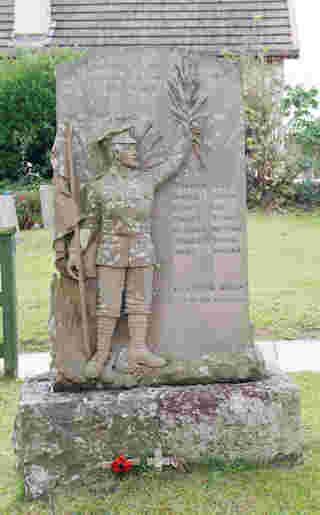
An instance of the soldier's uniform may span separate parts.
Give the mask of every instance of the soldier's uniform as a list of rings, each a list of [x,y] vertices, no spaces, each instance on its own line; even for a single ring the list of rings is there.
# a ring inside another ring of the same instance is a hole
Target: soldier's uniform
[[[178,172],[189,154],[190,141],[182,140],[176,147],[171,157],[155,169],[144,170],[125,168],[115,159],[108,172],[100,179],[88,184],[86,188],[86,220],[81,226],[81,233],[86,233],[87,240],[93,232],[98,234],[96,261],[97,269],[97,326],[98,330],[97,353],[93,358],[97,363],[97,372],[101,373],[103,365],[110,355],[112,333],[120,313],[123,290],[125,289],[125,309],[128,314],[128,322],[130,338],[129,349],[129,366],[133,369],[140,364],[152,367],[164,366],[165,360],[149,352],[145,345],[148,325],[148,316],[151,312],[153,267],[156,263],[155,251],[151,236],[151,216],[155,189],[163,182]]]

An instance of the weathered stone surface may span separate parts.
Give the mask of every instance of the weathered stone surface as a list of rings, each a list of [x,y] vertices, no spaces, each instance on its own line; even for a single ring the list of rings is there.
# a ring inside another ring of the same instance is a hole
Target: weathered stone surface
[[[54,197],[55,193],[53,185],[41,185],[40,190],[41,210],[43,222],[45,228],[53,229],[54,225]]]
[[[29,492],[31,498],[37,498],[46,493],[56,486],[56,478],[54,474],[51,477],[48,471],[43,466],[35,465],[31,465],[28,470],[24,478],[25,482],[25,488],[27,492]]]
[[[146,449],[162,448],[163,455],[178,455],[191,462],[197,462],[203,457],[218,456],[228,460],[240,457],[252,462],[262,463],[276,461],[280,458],[295,459],[302,455],[302,438],[300,426],[300,406],[298,389],[285,374],[275,374],[261,381],[234,384],[228,383],[210,385],[146,387],[139,387],[131,391],[117,390],[86,392],[76,394],[52,393],[50,380],[43,378],[30,380],[23,385],[14,434],[14,442],[18,460],[18,468],[24,476],[28,496],[35,498],[56,485],[67,485],[75,478],[84,479],[95,470],[100,469],[103,462],[112,460],[121,453],[137,456],[142,455]]]
[[[15,201],[14,196],[10,195],[0,195],[0,228],[16,227],[17,231],[17,234],[19,234],[19,226],[16,212]]]
[[[129,388],[141,385],[148,386],[171,385],[185,385],[212,384],[218,382],[238,382],[248,380],[256,380],[267,376],[268,374],[263,357],[257,346],[253,346],[246,352],[222,352],[203,355],[201,359],[195,360],[177,360],[175,356],[171,354],[161,354],[167,361],[167,366],[157,369],[141,368],[141,374],[132,375],[128,373],[127,364],[127,350],[125,347],[121,352],[116,367],[112,369],[112,362],[106,365],[104,374],[100,381],[110,386]],[[95,369],[91,370],[89,363],[84,369],[84,373],[83,382],[92,377],[92,373]]]

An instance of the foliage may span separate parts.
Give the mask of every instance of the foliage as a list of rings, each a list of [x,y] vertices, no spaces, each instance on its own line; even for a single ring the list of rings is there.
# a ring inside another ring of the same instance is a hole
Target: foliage
[[[308,90],[304,89],[300,84],[294,87],[287,85],[285,88],[286,95],[281,99],[281,109],[284,115],[292,117],[290,125],[298,130],[304,127],[305,121],[313,118],[313,114],[312,110],[316,110],[319,106],[319,102],[317,98],[319,94],[318,88],[312,88]]]
[[[280,207],[294,201],[295,191],[293,181],[300,171],[295,153],[287,151],[287,139],[283,124],[283,118],[280,111],[280,100],[282,93],[282,81],[278,74],[278,70],[266,61],[264,51],[259,55],[247,55],[240,58],[242,73],[242,88],[246,121],[246,151],[248,162],[247,173],[248,177],[247,184],[248,207],[253,207],[260,205],[264,207]]]
[[[7,179],[4,179],[0,181],[0,194],[2,195],[7,192],[17,191],[16,190],[14,185],[14,189],[12,183]]]
[[[26,191],[20,193],[16,195],[15,203],[19,226],[21,230],[26,230],[31,229],[34,224],[42,224],[41,208],[40,193],[37,191]]]
[[[280,63],[272,63],[268,58],[268,48],[262,47],[259,35],[259,24],[263,16],[254,16],[251,21],[250,36],[247,41],[239,50],[238,58],[227,52],[225,56],[230,59],[239,61],[242,81],[242,94],[246,126],[247,186],[248,207],[252,207],[277,208],[294,202],[295,192],[293,181],[301,170],[299,166],[297,149],[288,149],[288,138],[284,124],[284,113],[281,107],[281,98],[283,94],[283,82]]]
[[[22,479],[18,479],[16,489],[16,501],[20,503],[23,503],[25,500],[25,489],[24,480]]]
[[[310,180],[305,180],[300,183],[295,183],[296,197],[296,203],[311,209],[315,206],[320,206],[320,183],[314,183]]]
[[[293,181],[297,177],[299,170],[295,156],[286,154],[280,167],[266,173],[259,173],[256,168],[254,158],[249,160],[247,167],[247,199],[248,209],[260,206],[266,209],[274,209],[281,210],[295,204],[296,198],[296,187]]]
[[[0,64],[0,117],[1,121],[0,132],[0,180],[5,179],[14,182],[24,177],[30,170],[39,177],[48,178],[52,175],[49,156],[50,150],[53,144],[56,130],[56,92],[55,69],[56,65],[63,62],[77,59],[83,54],[72,50],[57,49],[51,53],[33,53],[29,51],[22,52],[14,59],[7,57],[2,57]]]
[[[0,195],[6,194],[7,192],[12,193],[18,193],[22,194],[27,191],[40,191],[40,185],[51,184],[51,179],[46,180],[42,179],[40,180],[37,174],[35,177],[27,175],[21,178],[20,181],[13,183],[6,179],[0,181]]]
[[[315,117],[315,111],[319,105],[319,99],[318,101],[319,91],[317,88],[305,89],[302,86],[298,85],[294,87],[286,86],[285,91],[286,93],[281,102],[281,110],[284,116],[289,119],[289,127],[290,133],[296,141],[302,147],[302,151],[305,157],[314,160],[320,160],[320,119]]]
[[[294,202],[295,192],[293,181],[301,170],[297,163],[297,152],[288,151],[287,138],[283,121],[283,115],[280,108],[280,101],[283,91],[281,67],[269,61],[267,57],[268,48],[262,48],[255,36],[258,34],[258,27],[261,17],[257,16],[252,19],[252,40],[239,49],[239,55],[235,56],[227,52],[224,57],[239,62],[241,73],[242,96],[244,107],[246,133],[247,183],[247,199],[249,208],[260,206],[266,208],[278,208]]]

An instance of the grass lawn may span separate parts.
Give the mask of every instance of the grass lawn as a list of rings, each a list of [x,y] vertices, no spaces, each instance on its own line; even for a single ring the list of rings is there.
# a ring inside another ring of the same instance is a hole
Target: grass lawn
[[[316,337],[320,339],[320,277],[319,273],[320,255],[318,243],[320,224],[320,214],[291,215],[285,216],[268,216],[250,213],[248,227],[249,253],[249,277],[251,318],[256,330],[257,339],[293,339],[307,337]]]
[[[112,494],[107,491],[103,480],[96,484],[89,476],[86,487],[80,485],[65,495],[57,492],[54,499],[55,511],[49,507],[46,501],[26,502],[21,501],[21,483],[14,468],[15,462],[11,441],[11,431],[15,415],[19,388],[19,382],[0,379],[0,510],[1,515],[168,515],[205,515],[209,514],[226,515],[245,514],[268,515],[315,515],[320,513],[320,418],[318,414],[318,408],[320,400],[320,374],[312,373],[297,373],[290,374],[301,389],[302,417],[305,436],[304,451],[304,464],[293,467],[289,466],[274,467],[267,466],[256,469],[239,469],[218,471],[205,465],[193,468],[190,474],[181,474],[168,471],[148,473],[137,475],[130,474],[116,485]]]
[[[21,232],[22,243],[17,243],[16,266],[17,287],[18,299],[18,321],[20,345],[20,351],[25,352],[29,350],[31,351],[48,350],[47,345],[42,343],[48,341],[49,290],[51,278],[54,271],[51,236],[49,230],[43,230],[25,231]]]
[[[319,273],[320,255],[317,244],[320,230],[320,215],[305,214],[298,216],[294,215],[278,216],[265,216],[261,214],[248,214],[250,308],[252,321],[255,326],[257,339],[293,339],[307,337],[320,337],[320,277]],[[21,232],[23,243],[17,244],[17,283],[19,303],[18,315],[21,351],[48,350],[47,339],[49,284],[54,270],[50,231],[45,230]]]

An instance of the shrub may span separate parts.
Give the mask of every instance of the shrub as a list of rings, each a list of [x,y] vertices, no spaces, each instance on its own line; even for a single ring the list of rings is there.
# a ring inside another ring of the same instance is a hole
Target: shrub
[[[297,154],[292,150],[288,150],[288,140],[283,121],[283,117],[280,111],[280,100],[282,93],[282,83],[278,68],[270,65],[266,61],[264,52],[257,56],[243,56],[240,62],[242,69],[242,88],[246,126],[246,152],[248,160],[247,175],[247,191],[248,207],[260,206],[266,209],[282,207],[289,203],[293,203],[295,198],[295,190],[293,181],[300,171],[297,161]]]
[[[19,226],[21,230],[26,230],[31,229],[34,224],[37,223],[40,225],[44,222],[42,222],[41,208],[40,193],[36,191],[24,191],[16,194],[15,203]]]
[[[296,199],[296,189],[294,181],[298,172],[295,157],[287,155],[279,168],[274,170],[270,176],[266,175],[259,175],[254,165],[249,162],[247,168],[247,204],[249,209],[254,208],[259,206],[265,209],[270,209],[287,207],[295,205]]]
[[[320,206],[320,183],[314,183],[310,180],[304,180],[303,182],[295,184],[295,197],[297,204],[301,205],[306,208],[311,208],[316,206]]]
[[[30,164],[32,167],[32,172],[43,178],[49,178],[52,174],[49,156],[50,150],[53,144],[56,130],[56,92],[55,69],[56,65],[62,62],[79,58],[83,53],[67,50],[56,49],[53,53],[33,53],[29,51],[23,52],[14,59],[3,57],[0,62],[0,117],[1,121],[0,130],[0,179],[6,179],[13,183],[30,173]]]
[[[12,185],[10,181],[7,179],[5,179],[0,181],[0,195],[2,195],[7,191],[13,191]]]
[[[15,193],[17,192],[22,193],[26,191],[39,191],[41,185],[46,184],[50,184],[52,183],[51,179],[45,180],[41,179],[41,183],[37,176],[34,180],[32,177],[30,181],[28,178],[23,177],[20,181],[13,183],[7,180],[7,179],[0,181],[0,195],[7,193],[5,192]]]

